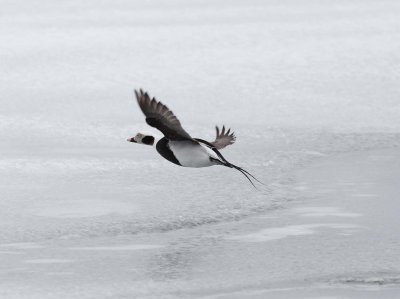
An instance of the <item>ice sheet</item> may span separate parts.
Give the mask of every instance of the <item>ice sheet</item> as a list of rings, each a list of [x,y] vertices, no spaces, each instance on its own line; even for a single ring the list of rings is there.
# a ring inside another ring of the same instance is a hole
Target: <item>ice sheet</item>
[[[355,258],[366,249],[377,245],[373,240],[382,240],[381,251],[367,251],[362,260],[349,263],[355,269],[347,283],[366,281],[378,289],[381,298],[398,293],[371,282],[383,280],[382,286],[397,285],[399,266],[390,259],[398,252],[397,231],[388,229],[398,224],[389,212],[399,209],[392,186],[398,151],[377,151],[358,159],[363,151],[398,147],[400,143],[400,97],[398,64],[400,60],[399,1],[345,0],[330,2],[312,0],[222,1],[201,0],[99,1],[20,1],[2,0],[0,16],[0,137],[0,258],[2,262],[0,292],[1,298],[69,298],[194,297],[263,297],[269,285],[278,298],[297,297],[371,297],[373,293],[342,290],[344,275],[349,271],[342,262],[349,256],[332,255],[334,259],[311,260],[303,269],[298,264],[304,257],[295,255],[286,261],[280,242],[290,242],[294,249],[313,250],[304,239],[335,241],[362,235],[360,246],[347,253]],[[231,127],[238,137],[235,144],[222,151],[228,160],[247,169],[268,186],[257,192],[238,172],[220,167],[205,169],[183,169],[164,161],[153,149],[125,142],[139,132],[158,133],[146,125],[133,97],[133,88],[144,88],[170,107],[193,137],[213,139],[215,124]],[[256,254],[248,265],[235,247],[246,253],[246,242],[228,239],[256,235],[271,242],[255,242],[253,249],[275,246],[266,259]],[[311,281],[338,282],[323,296],[320,289],[301,284],[319,264],[329,278],[311,277]],[[298,274],[264,272],[272,265],[277,269],[284,266]],[[303,181],[294,174],[310,166],[312,175]],[[349,169],[358,169],[363,180],[355,180],[358,172],[348,176]],[[352,157],[343,161],[334,157],[347,153]],[[325,270],[335,262],[339,266],[331,272]],[[328,223],[349,226],[328,228]],[[384,178],[372,176],[375,172],[385,174]],[[226,279],[227,273],[233,273],[233,280]]]

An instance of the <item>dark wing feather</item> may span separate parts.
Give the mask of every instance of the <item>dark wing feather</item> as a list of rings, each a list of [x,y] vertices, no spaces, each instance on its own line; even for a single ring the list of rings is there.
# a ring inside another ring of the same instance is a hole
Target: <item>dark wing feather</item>
[[[168,107],[163,104],[155,99],[154,96],[151,100],[147,92],[143,92],[141,89],[139,92],[135,90],[135,94],[139,105],[142,111],[145,115],[147,124],[158,129],[164,134],[167,139],[172,140],[192,140],[191,136],[183,129],[178,119]]]
[[[221,131],[220,131],[218,126],[216,126],[216,139],[212,142],[210,143],[217,149],[222,149],[229,145],[233,144],[235,142],[236,138],[233,132],[231,133],[229,128],[226,132],[225,127],[226,126],[223,126]]]

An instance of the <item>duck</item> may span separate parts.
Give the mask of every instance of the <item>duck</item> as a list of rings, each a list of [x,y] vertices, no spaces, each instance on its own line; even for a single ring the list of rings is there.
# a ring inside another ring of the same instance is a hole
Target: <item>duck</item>
[[[233,131],[222,126],[221,130],[216,125],[216,135],[215,140],[209,142],[203,139],[197,138],[192,138],[183,128],[179,120],[171,110],[165,105],[161,101],[157,101],[155,97],[151,98],[148,93],[141,90],[134,90],[137,102],[141,110],[145,116],[145,120],[148,125],[159,130],[165,136],[157,140],[153,135],[138,133],[133,137],[126,139],[132,143],[142,144],[155,147],[157,152],[165,159],[172,163],[182,167],[200,168],[214,166],[225,166],[240,171],[254,187],[256,187],[252,179],[262,184],[261,182],[246,170],[227,161],[224,156],[219,151],[232,144],[236,141],[236,137]]]

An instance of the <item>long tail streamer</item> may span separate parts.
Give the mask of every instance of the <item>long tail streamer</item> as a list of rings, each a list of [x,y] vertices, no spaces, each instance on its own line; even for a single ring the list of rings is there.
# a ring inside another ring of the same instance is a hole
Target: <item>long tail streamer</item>
[[[249,181],[253,186],[254,187],[257,189],[257,188],[253,182],[250,178],[250,177],[252,178],[259,183],[265,186],[266,185],[259,180],[253,175],[246,170],[242,168],[231,163],[227,162],[227,163],[223,165],[225,165],[231,168],[233,168],[241,172]]]
[[[257,189],[257,188],[254,183],[251,179],[252,178],[259,183],[265,186],[266,186],[264,183],[259,180],[253,175],[246,170],[229,162],[226,160],[225,159],[221,161],[222,160],[212,159],[219,162],[220,164],[230,168],[233,168],[237,170],[242,173],[253,186],[253,187]]]
[[[246,170],[227,161],[222,155],[215,147],[214,145],[202,139],[196,138],[195,140],[202,143],[206,145],[216,153],[221,160],[220,160],[213,158],[209,158],[215,161],[216,161],[222,165],[226,166],[227,167],[233,168],[241,172],[249,181],[253,186],[253,187],[257,189],[257,188],[253,182],[250,178],[251,177],[252,178],[259,183],[265,186],[267,186],[259,180],[254,176]]]

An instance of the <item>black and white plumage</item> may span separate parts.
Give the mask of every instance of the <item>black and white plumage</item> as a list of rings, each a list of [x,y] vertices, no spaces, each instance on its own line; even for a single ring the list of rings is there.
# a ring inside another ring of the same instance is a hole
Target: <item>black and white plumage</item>
[[[224,125],[221,131],[217,125],[216,130],[216,137],[214,141],[210,142],[197,138],[192,138],[182,127],[181,123],[171,110],[165,105],[155,99],[150,97],[147,92],[139,91],[135,91],[136,99],[140,107],[146,118],[146,123],[162,132],[164,137],[156,142],[155,137],[139,133],[134,137],[127,139],[131,142],[145,144],[155,146],[158,153],[163,157],[169,161],[180,166],[187,167],[206,167],[216,165],[221,165],[239,170],[254,185],[250,177],[258,181],[255,177],[242,168],[232,164],[225,159],[219,151],[229,145],[233,144],[236,139],[235,135],[230,129],[226,130]]]
[[[142,111],[146,117],[146,121],[149,125],[158,129],[162,132],[167,139],[172,140],[190,140],[192,139],[188,133],[183,129],[178,119],[168,107],[164,105],[160,102],[157,102],[155,98],[151,99],[150,98],[147,92],[145,94],[141,89],[140,92],[135,90],[137,101]]]

